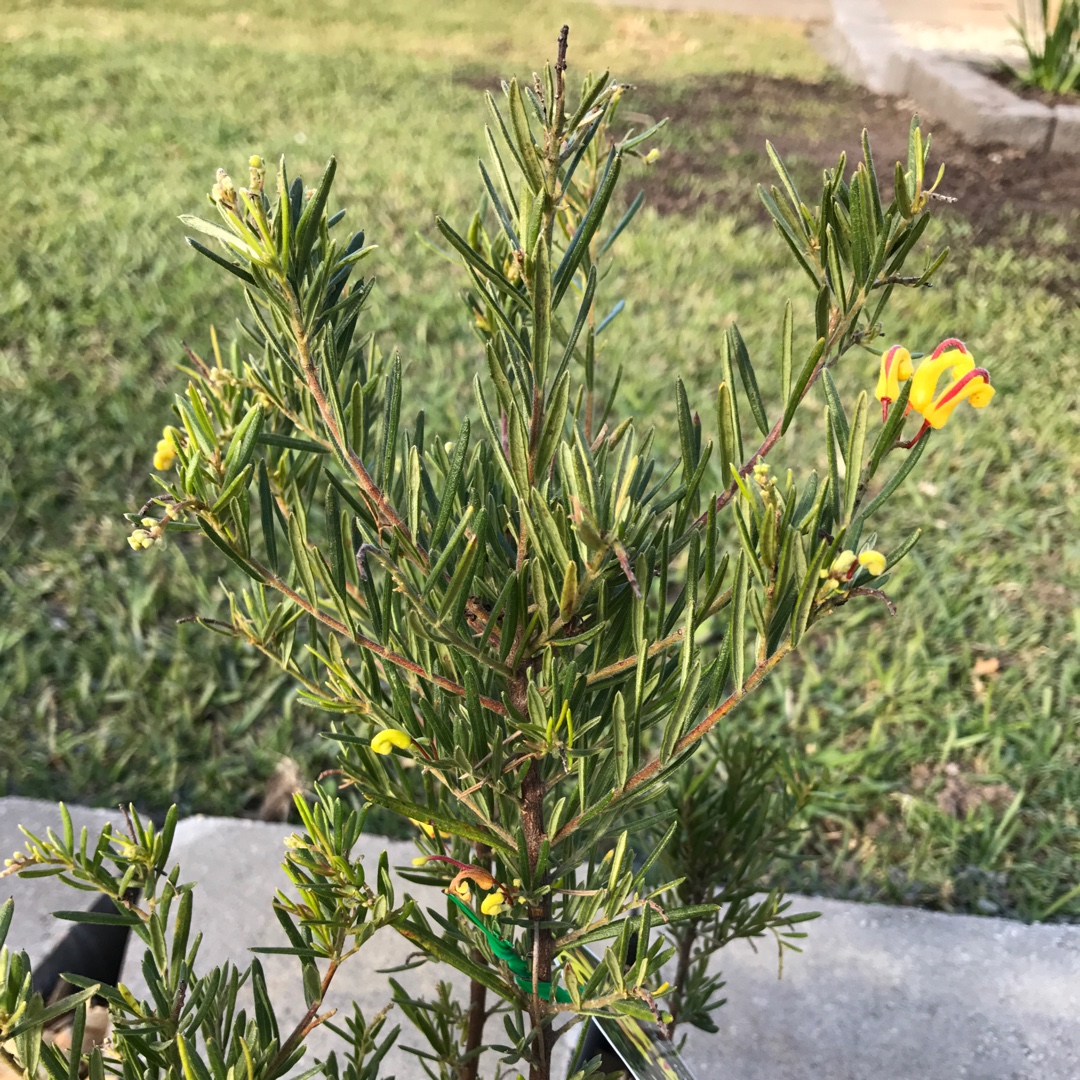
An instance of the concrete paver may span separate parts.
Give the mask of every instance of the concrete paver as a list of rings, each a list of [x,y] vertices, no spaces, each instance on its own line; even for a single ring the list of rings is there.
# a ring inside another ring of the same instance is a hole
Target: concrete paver
[[[1080,926],[1025,926],[1015,922],[797,897],[795,910],[819,910],[823,917],[810,925],[803,955],[788,955],[778,981],[776,950],[767,942],[734,944],[721,954],[728,1002],[716,1015],[721,1032],[713,1037],[692,1030],[684,1055],[701,1078],[737,1077],[741,1080],[1020,1080],[1077,1080],[1080,1070]],[[179,824],[172,857],[181,863],[183,880],[196,880],[195,924],[205,932],[201,959],[206,967],[229,960],[246,967],[249,946],[284,944],[283,935],[270,910],[270,897],[286,881],[279,870],[288,825],[192,817]],[[409,946],[390,931],[381,933],[340,971],[331,1005],[358,999],[370,1016],[390,997],[381,969],[404,962]],[[2,880],[0,898],[14,891],[21,909],[10,943],[39,957],[58,936],[45,913],[53,906],[76,907],[81,894],[57,892],[56,882]],[[53,804],[0,799],[0,851],[18,847],[17,820],[41,829],[58,821]],[[262,957],[271,993],[286,1022],[300,1016],[296,960],[279,956]],[[437,979],[458,980],[453,972],[427,965],[396,976],[411,992],[432,994]],[[385,845],[393,864],[406,864],[415,852],[410,844],[364,836],[359,847],[370,866]],[[402,1080],[422,1074],[415,1061],[398,1049],[386,1066]],[[133,988],[140,985],[139,955],[128,955],[124,977]],[[332,1038],[326,1031],[313,1040],[314,1053],[326,1052]],[[442,908],[443,898],[431,890],[425,900]],[[564,1061],[571,1040],[561,1041],[559,1058]],[[401,1043],[418,1045],[415,1034],[402,1036]]]
[[[97,894],[73,889],[55,877],[28,879],[10,876],[0,879],[0,903],[13,896],[16,906],[7,941],[9,947],[26,950],[35,967],[47,956],[73,924],[52,918],[52,911],[86,909],[97,899]],[[0,865],[17,850],[26,850],[25,836],[18,830],[21,824],[43,838],[48,827],[60,836],[62,827],[58,810],[54,803],[15,797],[0,798]],[[69,806],[76,834],[85,826],[92,841],[106,824],[111,821],[115,830],[123,828],[123,816],[117,811]]]
[[[647,8],[657,10],[699,12],[787,19],[802,22],[827,22],[832,16],[830,0],[596,0],[604,6]]]

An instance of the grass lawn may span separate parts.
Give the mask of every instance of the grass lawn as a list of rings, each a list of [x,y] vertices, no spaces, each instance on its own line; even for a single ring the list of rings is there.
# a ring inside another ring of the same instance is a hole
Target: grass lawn
[[[610,332],[606,364],[627,363],[621,409],[670,425],[673,374],[683,372],[703,417],[711,415],[721,331],[735,317],[756,356],[775,348],[785,295],[806,315],[810,304],[777,236],[764,227],[751,186],[768,175],[761,132],[792,153],[796,175],[809,180],[869,123],[881,166],[895,151],[898,110],[832,81],[792,25],[566,4],[557,12],[495,0],[374,7],[341,1],[260,3],[258,18],[207,0],[119,0],[103,5],[0,1],[0,147],[7,170],[0,201],[6,244],[0,264],[0,776],[0,791],[104,803],[126,798],[157,809],[177,800],[185,812],[240,813],[254,805],[282,753],[294,756],[309,776],[333,761],[322,717],[297,703],[291,688],[256,658],[176,618],[218,610],[221,560],[194,543],[134,556],[121,515],[146,499],[153,446],[179,388],[180,338],[205,350],[211,320],[226,334],[241,305],[226,280],[182,245],[178,213],[199,211],[219,164],[241,177],[249,153],[288,154],[292,173],[314,180],[330,152],[339,155],[338,197],[380,249],[374,323],[384,350],[398,349],[434,426],[466,396],[478,351],[459,310],[460,277],[427,246],[435,211],[461,222],[476,204],[484,111],[480,89],[549,58],[561,16],[572,23],[571,66],[604,68],[639,85],[628,105],[645,116],[671,116],[659,163],[624,185],[651,200],[621,244],[622,264],[608,291],[628,303]],[[1076,313],[1078,200],[1030,179],[1031,162],[986,159],[946,135],[938,144],[964,199],[932,228],[954,248],[937,290],[896,296],[886,335],[922,348],[956,333],[991,370],[999,394],[989,411],[959,413],[924,456],[921,482],[895,503],[878,531],[886,550],[921,521],[927,532],[890,584],[899,615],[863,607],[820,629],[738,720],[791,741],[823,769],[822,792],[791,884],[823,891],[1035,918],[1080,916],[1080,542],[1080,318]],[[854,358],[836,376],[848,395],[873,384],[873,360]]]

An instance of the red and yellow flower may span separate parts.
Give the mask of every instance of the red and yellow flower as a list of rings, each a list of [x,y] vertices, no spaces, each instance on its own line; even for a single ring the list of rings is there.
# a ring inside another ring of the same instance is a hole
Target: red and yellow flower
[[[889,405],[896,401],[900,393],[900,384],[910,378],[913,370],[910,352],[901,345],[893,345],[882,355],[879,377],[875,395],[882,404],[882,416],[883,422],[887,420]]]
[[[940,344],[929,357],[921,363],[913,375],[909,397],[909,409],[923,416],[924,426],[940,429],[947,421],[958,404],[966,399],[974,408],[982,408],[988,405],[995,393],[986,369],[977,367],[965,345],[957,339],[947,339]],[[940,394],[936,391],[941,377],[948,369],[950,380]]]
[[[984,408],[996,394],[986,368],[977,367],[965,344],[954,337],[943,341],[915,369],[910,353],[903,346],[894,345],[882,354],[875,396],[882,404],[883,423],[887,419],[889,407],[899,398],[901,383],[911,380],[906,412],[918,413],[924,419],[920,430],[910,442],[901,444],[909,448],[917,443],[930,428],[939,429],[945,424],[957,406],[966,399],[974,408]],[[937,386],[947,371],[949,381],[939,393]]]

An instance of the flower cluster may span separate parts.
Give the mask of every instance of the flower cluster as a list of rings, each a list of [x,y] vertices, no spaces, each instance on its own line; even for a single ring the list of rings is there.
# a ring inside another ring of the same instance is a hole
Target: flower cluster
[[[901,383],[911,380],[906,411],[918,413],[923,419],[922,427],[909,445],[916,444],[930,428],[939,429],[944,425],[960,402],[967,400],[974,408],[982,408],[989,404],[995,392],[986,369],[977,367],[964,343],[953,337],[943,341],[915,369],[909,351],[900,345],[891,346],[881,357],[880,372],[875,395],[882,404],[883,420],[887,420],[889,407],[899,398]],[[939,394],[938,383],[947,370],[949,381]]]
[[[456,897],[464,903],[471,903],[472,896],[470,882],[488,894],[481,902],[481,913],[487,916],[497,916],[511,910],[512,906],[507,900],[507,893],[513,894],[514,890],[498,883],[488,870],[478,866],[464,863],[445,855],[423,855],[412,860],[414,866],[422,866],[430,862],[448,863],[457,868],[457,872],[444,891],[449,895]],[[520,881],[515,880],[515,886],[520,886]],[[518,903],[523,902],[519,896]]]
[[[824,568],[819,572],[823,582],[818,591],[816,599],[821,602],[849,583],[860,568],[865,568],[872,577],[878,577],[884,573],[887,563],[886,557],[877,550],[869,549],[857,554],[851,550],[844,550],[836,557],[828,568]]]
[[[163,523],[151,517],[143,517],[140,523],[142,527],[136,528],[128,538],[129,546],[136,551],[148,549],[161,540],[163,528]]]

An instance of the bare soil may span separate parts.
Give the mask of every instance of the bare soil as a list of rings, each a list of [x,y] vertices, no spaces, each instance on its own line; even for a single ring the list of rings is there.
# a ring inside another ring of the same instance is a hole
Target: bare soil
[[[836,167],[841,150],[846,153],[848,172],[861,157],[860,133],[867,128],[883,191],[891,197],[893,163],[906,160],[910,122],[917,108],[913,101],[875,94],[835,77],[818,82],[743,73],[660,84],[638,83],[627,103],[619,118],[639,129],[665,116],[668,124],[657,140],[662,156],[650,170],[635,170],[635,181],[626,186],[630,197],[644,186],[647,204],[663,214],[693,215],[713,210],[747,223],[769,221],[755,191],[756,184],[777,182],[765,149],[766,138],[773,141],[809,204],[819,189],[822,169]],[[943,161],[947,169],[937,192],[955,201],[939,208],[938,218],[967,226],[964,246],[1002,245],[1021,255],[1047,256],[1046,278],[1035,283],[1061,296],[1080,296],[1080,155],[1051,155],[999,145],[973,145],[923,111],[922,131],[932,133],[931,179]],[[462,70],[460,80],[479,89],[497,90],[499,80]],[[1048,249],[1047,222],[1066,226]]]
[[[661,164],[647,179],[647,202],[665,213],[692,213],[711,203],[723,210],[738,210],[746,207],[746,189],[740,184],[736,193],[714,183],[687,183],[687,178],[715,179],[729,161],[738,160],[742,173],[750,166],[762,182],[770,183],[772,174],[765,151],[765,139],[771,139],[790,167],[805,175],[820,176],[820,169],[835,167],[840,150],[846,151],[849,165],[861,157],[859,140],[862,129],[868,129],[879,175],[886,176],[891,162],[906,160],[910,119],[916,108],[913,102],[874,94],[837,79],[809,84],[794,79],[742,74],[684,83],[675,95],[669,86],[640,87],[637,96],[658,116],[667,116],[674,132],[695,132],[703,136],[665,152]],[[946,174],[938,191],[956,199],[954,212],[970,222],[979,241],[991,240],[1002,227],[1003,218],[1026,214],[1070,220],[1080,215],[1080,157],[1025,152],[999,145],[974,146],[924,114],[923,128],[932,132],[932,175],[940,161],[946,162]],[[711,140],[709,133],[723,128],[723,137]]]

